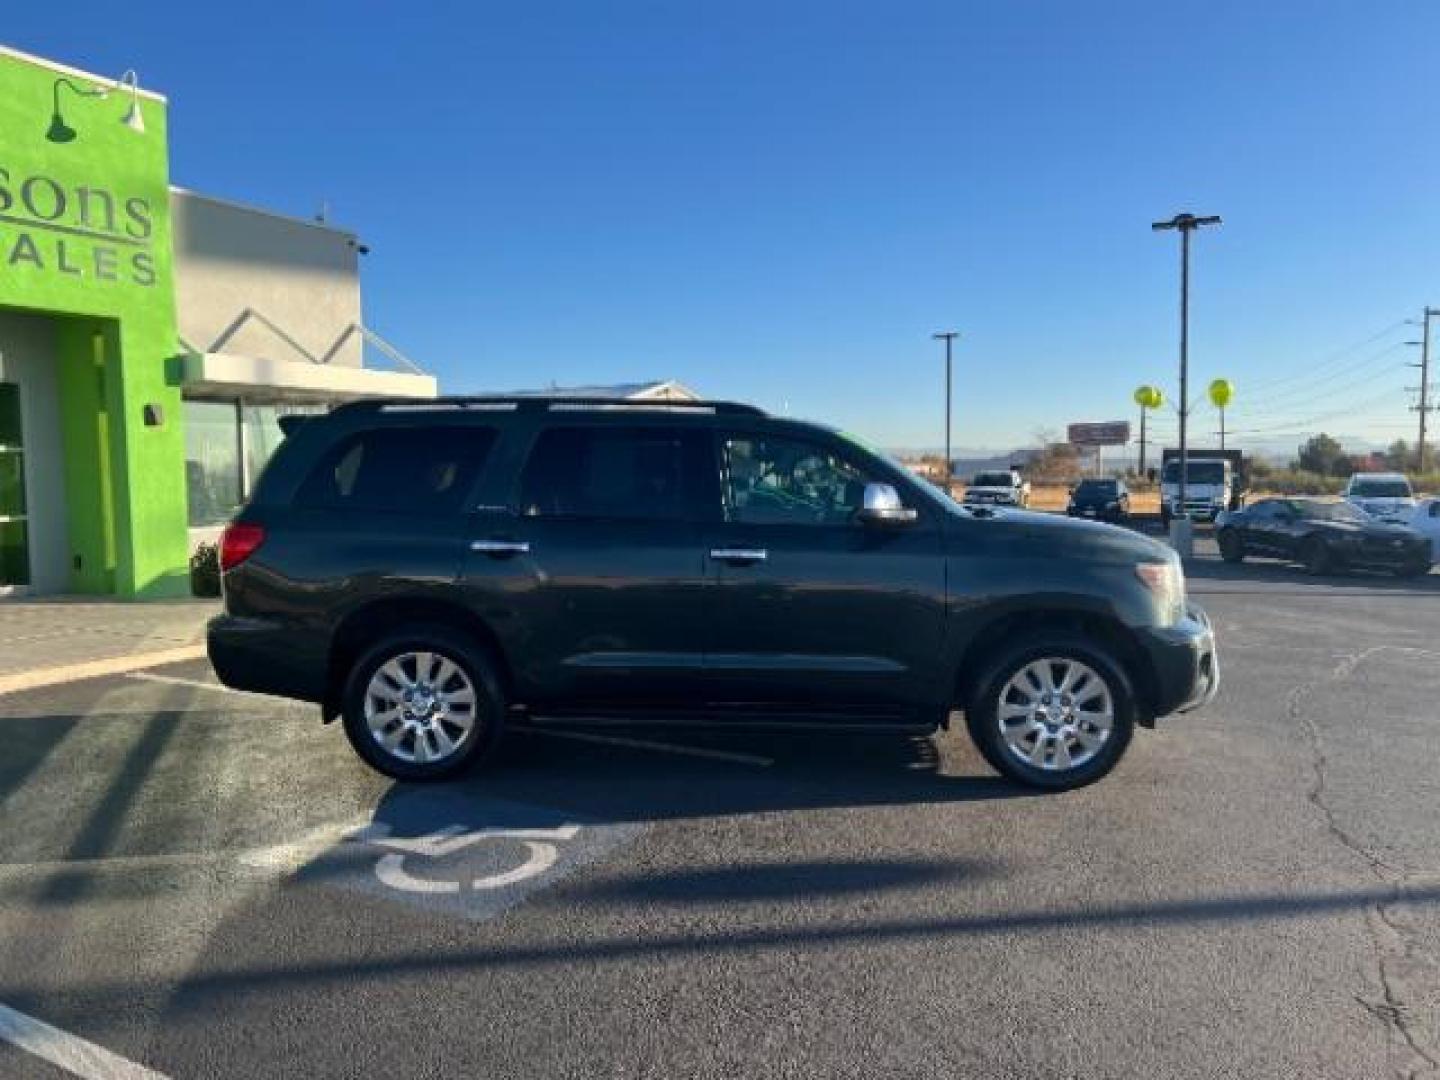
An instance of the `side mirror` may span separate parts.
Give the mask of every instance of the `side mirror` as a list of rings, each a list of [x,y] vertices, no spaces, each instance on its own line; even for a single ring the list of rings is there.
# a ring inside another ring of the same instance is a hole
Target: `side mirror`
[[[890,483],[871,483],[865,484],[862,506],[856,512],[856,520],[868,525],[907,525],[917,520],[918,514],[916,510],[904,506],[896,489]]]

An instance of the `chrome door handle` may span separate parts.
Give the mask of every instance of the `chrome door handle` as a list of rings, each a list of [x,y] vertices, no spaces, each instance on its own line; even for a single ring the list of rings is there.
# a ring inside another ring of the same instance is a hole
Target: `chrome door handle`
[[[769,553],[764,549],[738,548],[718,548],[710,550],[710,557],[715,560],[736,564],[763,562],[767,559]]]
[[[522,541],[496,540],[478,540],[472,542],[470,546],[472,551],[489,555],[493,557],[507,557],[519,554],[528,554],[530,550],[530,543]]]

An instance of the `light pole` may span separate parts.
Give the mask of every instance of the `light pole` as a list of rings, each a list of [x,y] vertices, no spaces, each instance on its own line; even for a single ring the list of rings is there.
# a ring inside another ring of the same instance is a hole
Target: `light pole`
[[[1207,391],[1211,402],[1217,409],[1219,413],[1220,425],[1219,435],[1220,443],[1220,450],[1224,451],[1226,447],[1225,410],[1233,398],[1234,387],[1230,380],[1222,378],[1217,378],[1210,383]]]
[[[1187,425],[1189,408],[1188,389],[1188,331],[1190,234],[1200,227],[1221,224],[1220,216],[1199,216],[1188,213],[1179,213],[1168,221],[1152,223],[1152,231],[1177,230],[1181,236],[1180,368],[1179,409],[1179,515],[1173,519],[1180,527],[1172,532],[1180,547],[1188,549],[1190,537],[1188,510],[1186,506],[1188,462]]]
[[[944,472],[947,494],[949,493],[952,471],[951,448],[952,363],[952,348],[954,339],[960,335],[954,331],[945,331],[932,334],[932,339],[944,340],[945,344],[945,457]]]
[[[1142,385],[1135,390],[1133,397],[1135,403],[1140,406],[1140,433],[1138,475],[1143,478],[1145,474],[1146,450],[1146,423],[1148,411],[1160,407],[1164,402],[1163,393],[1156,387],[1149,385]]]

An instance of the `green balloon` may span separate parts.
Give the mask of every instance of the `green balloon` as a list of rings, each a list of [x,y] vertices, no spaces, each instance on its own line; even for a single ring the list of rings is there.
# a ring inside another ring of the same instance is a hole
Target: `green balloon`
[[[1211,402],[1215,407],[1222,409],[1228,406],[1233,397],[1235,386],[1227,379],[1220,378],[1212,381],[1208,388],[1208,395]]]
[[[1133,396],[1135,403],[1146,409],[1152,409],[1159,408],[1164,402],[1163,393],[1156,387],[1149,385],[1142,385],[1136,389]]]

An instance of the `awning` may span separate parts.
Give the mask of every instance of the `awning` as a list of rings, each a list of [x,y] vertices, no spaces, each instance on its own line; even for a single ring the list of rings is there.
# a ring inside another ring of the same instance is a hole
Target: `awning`
[[[183,365],[183,393],[188,397],[239,398],[255,404],[330,402],[372,397],[434,398],[438,391],[437,379],[429,375],[386,371],[339,364],[254,358],[227,353],[187,353]]]

